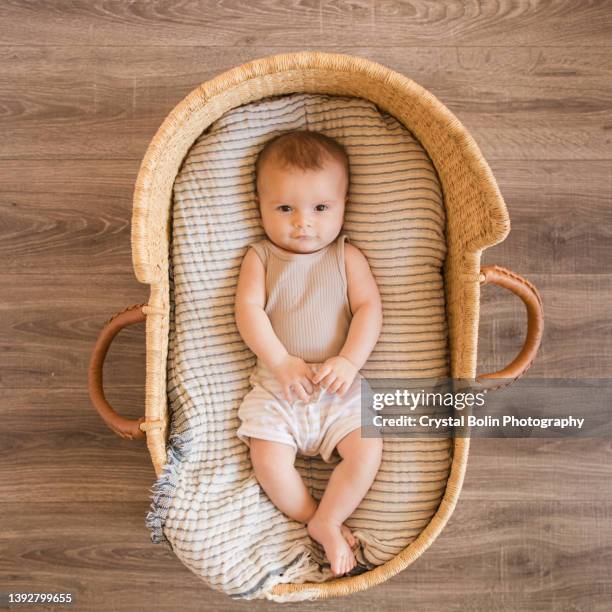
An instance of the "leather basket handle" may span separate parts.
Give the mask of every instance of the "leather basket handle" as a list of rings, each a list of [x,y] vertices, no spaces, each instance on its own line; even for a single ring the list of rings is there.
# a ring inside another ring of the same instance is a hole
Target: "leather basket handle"
[[[145,437],[145,432],[141,429],[141,425],[145,420],[145,416],[138,419],[131,419],[118,415],[106,400],[103,389],[103,367],[105,358],[110,345],[115,337],[124,327],[141,322],[146,320],[146,305],[139,304],[130,307],[112,316],[107,322],[101,331],[92,352],[88,373],[88,386],[90,398],[94,406],[108,427],[123,438],[132,439]]]
[[[505,268],[495,265],[482,267],[480,274],[480,285],[495,284],[510,290],[524,301],[527,312],[527,333],[523,348],[513,361],[503,369],[493,373],[477,375],[476,382],[480,383],[484,380],[495,379],[512,379],[507,382],[496,387],[486,387],[491,390],[502,388],[511,384],[525,373],[533,363],[542,339],[544,321],[542,300],[535,286],[519,275]]]

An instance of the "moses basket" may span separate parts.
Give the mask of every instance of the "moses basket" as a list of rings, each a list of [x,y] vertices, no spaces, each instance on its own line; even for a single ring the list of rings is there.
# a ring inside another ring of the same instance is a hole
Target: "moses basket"
[[[511,228],[507,210],[494,178],[476,143],[456,117],[435,97],[412,80],[375,62],[347,55],[312,52],[299,52],[258,59],[224,73],[198,87],[173,109],[151,141],[139,171],[134,194],[132,225],[132,254],[136,278],[151,287],[148,302],[127,309],[113,316],[102,330],[92,354],[89,373],[90,399],[108,426],[120,436],[132,439],[145,437],[156,474],[160,477],[168,460],[169,427],[167,385],[170,297],[169,282],[171,219],[174,181],[191,146],[210,125],[233,109],[270,97],[306,93],[356,97],[373,104],[409,129],[427,153],[439,178],[445,214],[446,254],[442,268],[450,370],[453,379],[493,379],[516,380],[530,367],[540,343],[543,325],[542,304],[537,289],[520,275],[498,266],[480,267],[481,251],[504,240]],[[452,441],[452,461],[438,507],[417,537],[394,557],[362,573],[318,582],[275,584],[271,597],[281,601],[321,598],[344,595],[380,584],[415,561],[435,540],[449,520],[460,495],[468,458],[470,437],[455,437]],[[524,347],[510,365],[498,372],[477,376],[476,369],[480,291],[486,283],[495,283],[508,289],[523,299],[528,317]],[[146,324],[146,375],[145,416],[135,421],[118,415],[105,399],[102,384],[103,362],[111,342],[122,327],[145,320]]]

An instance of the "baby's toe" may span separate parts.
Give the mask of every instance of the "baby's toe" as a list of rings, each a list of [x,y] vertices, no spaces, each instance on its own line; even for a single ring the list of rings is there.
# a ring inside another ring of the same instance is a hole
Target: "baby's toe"
[[[345,568],[345,573],[348,573],[353,567],[353,562],[351,558],[347,558]]]
[[[351,551],[345,555],[344,570],[345,574],[349,572],[355,565],[355,558]]]
[[[357,543],[357,541],[351,530],[345,525],[343,524],[341,527],[342,534],[345,539],[351,548],[353,548]]]
[[[340,576],[344,574],[346,570],[346,556],[343,554],[339,554],[335,561],[332,565],[332,571],[336,576]]]

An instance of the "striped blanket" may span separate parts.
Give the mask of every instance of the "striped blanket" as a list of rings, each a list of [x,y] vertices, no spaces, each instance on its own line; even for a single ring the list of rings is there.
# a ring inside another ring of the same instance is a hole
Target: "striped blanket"
[[[277,598],[270,591],[278,583],[324,582],[332,576],[321,547],[309,538],[305,526],[286,517],[272,504],[255,479],[246,446],[236,436],[238,406],[249,389],[248,379],[257,359],[242,340],[235,325],[233,309],[237,276],[247,245],[264,237],[253,189],[253,166],[257,154],[269,137],[291,129],[320,130],[345,144],[351,160],[351,184],[343,231],[367,257],[381,293],[384,319],[381,337],[362,372],[366,379],[448,377],[449,368],[442,266],[446,255],[445,214],[439,182],[433,165],[417,139],[394,118],[364,99],[313,94],[294,94],[267,98],[231,110],[209,127],[194,143],[176,178],[173,196],[170,277],[171,302],[167,386],[171,422],[167,465],[152,490],[152,504],[146,520],[154,542],[166,542],[184,564],[209,585],[236,598]],[[452,459],[451,439],[386,438],[381,466],[372,488],[347,522],[360,542],[357,573],[386,562],[412,542],[429,522],[443,496]],[[298,456],[296,466],[313,496],[320,500],[335,464]]]

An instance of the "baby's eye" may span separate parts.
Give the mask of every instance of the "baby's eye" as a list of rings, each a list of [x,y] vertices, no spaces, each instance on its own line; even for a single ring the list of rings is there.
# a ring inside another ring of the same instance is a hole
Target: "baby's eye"
[[[282,212],[289,212],[291,207],[288,205],[281,205],[277,208],[280,210],[282,210]]]
[[[323,211],[327,209],[329,207],[325,204],[320,204],[315,207],[315,210],[319,211]]]

